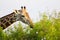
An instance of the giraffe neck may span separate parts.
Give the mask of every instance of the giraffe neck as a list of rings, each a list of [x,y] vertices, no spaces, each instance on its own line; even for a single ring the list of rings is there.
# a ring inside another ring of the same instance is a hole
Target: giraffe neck
[[[13,13],[12,13],[1,18],[0,19],[0,26],[4,28],[3,29],[7,28],[9,26],[13,23],[16,22],[15,15],[14,11]]]

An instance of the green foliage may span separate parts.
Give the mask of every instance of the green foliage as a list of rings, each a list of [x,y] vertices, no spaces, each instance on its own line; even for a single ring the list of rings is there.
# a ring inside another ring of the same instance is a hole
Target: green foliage
[[[30,28],[29,26],[25,29],[24,30],[19,22],[19,25],[16,27],[15,25],[14,29],[15,27],[15,31],[11,30],[13,29],[9,30],[10,34],[8,35],[7,33],[3,32],[2,28],[0,26],[0,40],[60,40],[60,17],[55,18],[54,16],[52,20],[52,16],[49,20],[46,15],[43,15],[42,19],[38,22],[34,23],[34,28]],[[18,28],[17,29],[17,27],[18,27]]]

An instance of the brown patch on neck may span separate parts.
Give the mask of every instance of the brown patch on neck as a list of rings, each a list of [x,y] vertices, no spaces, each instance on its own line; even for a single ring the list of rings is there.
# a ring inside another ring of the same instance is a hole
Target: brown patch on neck
[[[14,12],[12,13],[0,18],[0,26],[4,28],[3,29],[7,28],[9,26],[17,20],[14,18],[15,14]]]

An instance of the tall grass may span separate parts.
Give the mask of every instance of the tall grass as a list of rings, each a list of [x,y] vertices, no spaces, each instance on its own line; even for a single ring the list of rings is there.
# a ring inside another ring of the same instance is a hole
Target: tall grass
[[[7,35],[7,33],[3,32],[2,28],[0,26],[0,40],[60,40],[60,15],[56,15],[57,17],[58,18],[54,17],[50,17],[48,20],[47,16],[48,17],[47,15],[43,15],[42,19],[39,21],[35,23],[34,24],[34,28],[30,28],[29,26],[25,29],[22,28],[21,24],[20,24],[17,26],[18,28],[15,27],[15,31],[9,30],[11,33],[12,34]],[[59,12],[58,14],[60,14]]]

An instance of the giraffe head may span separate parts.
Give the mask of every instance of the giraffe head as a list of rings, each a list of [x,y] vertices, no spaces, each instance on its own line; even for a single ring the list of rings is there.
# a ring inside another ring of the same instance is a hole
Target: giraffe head
[[[33,24],[32,21],[29,16],[26,10],[26,9],[25,5],[24,8],[22,5],[21,10],[15,10],[15,15],[16,13],[15,17],[16,15],[16,20],[19,21],[21,21],[26,24],[30,25],[31,28],[33,28]]]

